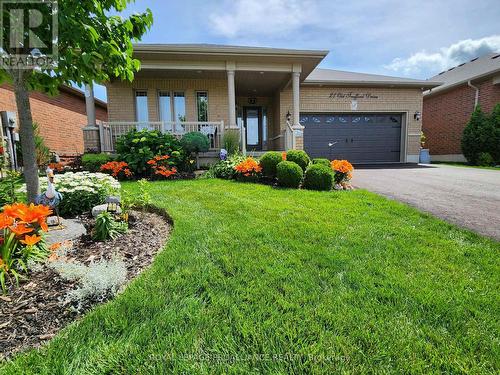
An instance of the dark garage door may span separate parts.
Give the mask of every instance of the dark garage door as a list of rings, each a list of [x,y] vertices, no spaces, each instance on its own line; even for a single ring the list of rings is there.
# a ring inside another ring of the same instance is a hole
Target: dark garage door
[[[313,158],[346,159],[354,163],[393,162],[400,162],[401,129],[402,119],[401,114],[382,113],[378,114],[307,114],[301,113],[300,122],[304,127],[304,150]],[[333,143],[333,147],[328,145]]]

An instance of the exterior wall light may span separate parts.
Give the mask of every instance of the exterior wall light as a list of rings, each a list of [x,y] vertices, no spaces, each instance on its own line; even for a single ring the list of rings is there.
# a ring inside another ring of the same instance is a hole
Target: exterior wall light
[[[421,117],[421,112],[417,111],[416,111],[414,115],[414,119],[417,121],[420,121]]]
[[[290,111],[287,111],[286,118],[287,121],[289,122],[291,119],[291,115]]]

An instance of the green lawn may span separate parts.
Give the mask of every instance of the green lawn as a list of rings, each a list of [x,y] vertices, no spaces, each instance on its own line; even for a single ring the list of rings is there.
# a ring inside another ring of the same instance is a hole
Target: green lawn
[[[438,164],[451,166],[458,167],[475,168],[480,169],[495,170],[500,171],[500,167],[492,166],[478,166],[470,165],[466,163],[458,162],[432,162],[432,164]]]
[[[156,204],[167,209],[175,223],[170,241],[151,266],[115,300],[97,308],[75,324],[64,330],[41,351],[31,351],[0,367],[1,374],[161,374],[165,373],[206,374],[222,373],[247,374],[335,373],[498,373],[500,366],[499,334],[500,328],[500,244],[453,226],[416,210],[365,191],[343,192],[318,192],[273,189],[269,186],[212,180],[151,183],[151,193]],[[129,183],[125,189],[135,190],[138,185]]]

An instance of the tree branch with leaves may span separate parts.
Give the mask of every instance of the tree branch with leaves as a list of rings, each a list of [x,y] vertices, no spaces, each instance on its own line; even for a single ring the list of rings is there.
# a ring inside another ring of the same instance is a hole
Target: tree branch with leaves
[[[23,159],[24,173],[27,185],[28,200],[33,201],[39,192],[38,175],[38,167],[36,161],[32,114],[29,99],[29,92],[34,90],[56,95],[60,85],[74,83],[82,85],[94,82],[103,83],[116,79],[132,81],[140,66],[140,62],[133,58],[133,42],[138,41],[153,24],[153,16],[149,9],[142,13],[123,17],[119,15],[132,0],[59,0],[51,14],[44,13],[41,27],[36,30],[37,36],[47,44],[57,42],[57,53],[58,57],[53,66],[22,69],[17,66],[0,66],[0,82],[10,82],[14,87]],[[9,47],[3,42],[1,57],[5,58],[33,54],[33,49],[26,42]],[[52,17],[57,17],[58,25],[57,40],[53,40],[53,35],[51,27]],[[4,22],[4,35],[10,35],[9,24]],[[28,9],[33,3],[20,3],[18,7]],[[24,28],[24,40],[29,40],[29,28]],[[11,16],[5,9],[2,15],[4,21]]]

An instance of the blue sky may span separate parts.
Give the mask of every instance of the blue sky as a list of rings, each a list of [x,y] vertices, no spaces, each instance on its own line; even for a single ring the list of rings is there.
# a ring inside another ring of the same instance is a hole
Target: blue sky
[[[137,0],[128,7],[124,15],[150,8],[155,20],[153,27],[143,38],[143,43],[206,43],[331,50],[329,56],[322,62],[321,67],[370,73],[417,78],[429,78],[443,70],[482,54],[500,50],[500,2],[496,0],[437,0],[432,1],[376,0],[327,1],[297,0],[198,0],[172,1]],[[105,100],[105,88],[96,86],[96,97]]]

